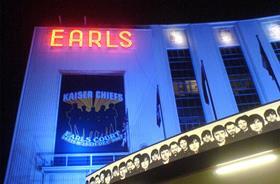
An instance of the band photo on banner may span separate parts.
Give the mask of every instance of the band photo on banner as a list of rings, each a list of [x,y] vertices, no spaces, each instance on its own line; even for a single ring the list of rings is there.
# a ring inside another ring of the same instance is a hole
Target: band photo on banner
[[[62,75],[61,87],[59,103],[59,108],[57,125],[55,151],[56,154],[69,153],[93,153],[116,152],[128,152],[127,138],[128,120],[127,114],[125,109],[124,88],[124,83],[123,76],[110,75]]]
[[[139,173],[144,172],[152,168],[167,164],[173,161],[196,154],[214,148],[223,146],[227,144],[258,135],[280,128],[280,100],[257,108],[222,119],[201,127],[178,135],[146,148],[132,154],[104,167],[97,171],[87,176],[86,183],[91,184],[106,184],[113,183]]]

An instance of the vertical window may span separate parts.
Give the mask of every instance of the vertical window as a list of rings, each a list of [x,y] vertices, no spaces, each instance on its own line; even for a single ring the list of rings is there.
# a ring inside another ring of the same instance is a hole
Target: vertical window
[[[260,104],[260,101],[257,93],[247,65],[242,51],[240,46],[228,46],[226,47],[220,47],[220,51],[230,82],[235,98],[239,111],[243,111],[248,110],[257,106]]]
[[[205,120],[203,111],[200,97],[195,77],[191,58],[189,49],[178,49],[174,50],[167,50],[168,54],[169,64],[171,72],[177,108],[180,123],[181,131],[191,130],[203,124]]]
[[[273,41],[275,42],[271,42],[271,44],[275,53],[277,57],[279,62],[280,62],[280,41]]]
[[[265,32],[268,38],[275,53],[277,57],[279,62],[280,62],[280,21],[272,21],[274,22],[269,22],[263,23],[264,32]]]

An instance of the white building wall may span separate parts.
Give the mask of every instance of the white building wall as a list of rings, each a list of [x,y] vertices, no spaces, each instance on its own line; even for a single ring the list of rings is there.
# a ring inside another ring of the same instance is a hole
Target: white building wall
[[[86,173],[74,173],[68,172],[70,173],[59,173],[61,174],[55,173],[50,173],[45,175],[43,183],[59,184],[63,183],[72,184],[84,184],[85,182]]]
[[[193,60],[193,64],[197,80],[200,87],[201,96],[203,107],[207,113],[206,114],[207,122],[215,120],[211,105],[206,104],[202,95],[201,67],[201,60],[203,60],[206,74],[208,79],[209,85],[211,92],[218,119],[225,117],[238,112],[234,97],[224,65],[220,53],[216,40],[214,36],[214,31],[213,27],[207,24],[195,24],[190,26],[190,42],[192,50]]]
[[[280,98],[280,94],[274,82],[263,67],[256,41],[255,34],[259,34],[260,38],[269,58],[276,76],[280,83],[280,65],[262,28],[261,22],[271,20],[267,19],[218,23],[192,24],[159,26],[155,25],[148,29],[130,29],[134,37],[134,47],[130,49],[108,49],[104,48],[98,49],[86,48],[49,48],[49,33],[52,28],[40,27],[35,28],[32,45],[20,102],[9,163],[5,180],[5,184],[16,183],[84,183],[85,173],[67,173],[63,172],[42,174],[40,168],[36,168],[36,155],[40,153],[54,153],[60,90],[61,77],[63,73],[72,73],[91,74],[124,72],[126,109],[128,108],[130,153],[164,139],[163,128],[156,125],[156,86],[159,86],[165,129],[167,137],[180,133],[180,129],[166,49],[170,48],[168,44],[168,39],[165,33],[166,29],[179,28],[186,33],[191,54],[206,121],[210,122],[215,120],[211,106],[204,102],[202,91],[200,60],[203,60],[218,118],[222,118],[238,112],[233,93],[222,60],[214,32],[215,27],[232,24],[234,27],[250,70],[262,103],[269,102]],[[270,18],[280,20],[279,16]],[[119,29],[109,29],[113,31]]]
[[[94,74],[105,73],[124,72],[126,107],[128,110],[130,137],[130,153],[163,139],[162,128],[156,125],[156,94],[157,76],[155,64],[160,61],[165,56],[159,57],[154,56],[154,50],[157,50],[157,37],[153,37],[152,30],[132,30],[132,34],[136,36],[134,42],[135,47],[131,49],[102,49],[76,48],[50,48],[47,35],[52,28],[35,28],[34,41],[30,57],[25,86],[22,94],[22,98],[17,121],[18,126],[15,133],[15,142],[12,148],[13,152],[11,155],[12,164],[8,171],[6,183],[10,183],[15,178],[20,177],[24,184],[29,180],[31,174],[35,168],[31,162],[36,157],[36,153],[54,153],[57,120],[59,101],[61,77],[63,73],[69,73]],[[176,111],[169,111],[169,104],[165,103],[163,106],[165,110],[170,116],[166,116],[164,121],[168,131],[168,137],[179,132],[178,125],[173,126],[177,119]],[[172,88],[161,87],[161,90],[172,92]],[[165,97],[163,92],[162,101],[164,103],[166,98],[171,98],[171,96]]]

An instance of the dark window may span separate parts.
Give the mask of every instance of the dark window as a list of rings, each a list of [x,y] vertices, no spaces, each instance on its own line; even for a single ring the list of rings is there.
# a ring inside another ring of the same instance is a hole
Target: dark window
[[[275,53],[277,57],[279,62],[280,62],[280,41],[275,41],[277,42],[272,42],[271,44]]]
[[[247,65],[242,51],[240,47],[241,46],[235,46],[231,47],[224,47],[220,48],[220,50],[224,63],[230,82],[235,98],[239,111],[244,111],[255,107],[259,105],[260,103],[258,95],[256,91],[255,86],[252,79]]]
[[[171,72],[173,83],[173,87],[175,95],[178,114],[180,123],[181,131],[185,131],[190,130],[202,125],[205,121],[204,114],[203,112],[196,79],[195,78],[192,62],[190,54],[189,49],[183,49],[179,50],[167,50],[168,54],[169,64]]]

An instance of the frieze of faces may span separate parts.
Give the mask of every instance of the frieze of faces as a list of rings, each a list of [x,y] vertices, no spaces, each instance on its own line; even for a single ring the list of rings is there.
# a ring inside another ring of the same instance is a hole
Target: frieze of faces
[[[202,152],[213,148],[218,147],[266,132],[280,128],[280,101],[278,101],[273,103],[245,112],[217,121],[196,129],[178,135],[151,146],[141,150],[117,161],[107,166],[88,176],[86,182],[88,184],[109,184],[119,180],[123,180],[128,177],[161,165],[167,164],[175,160]]]

